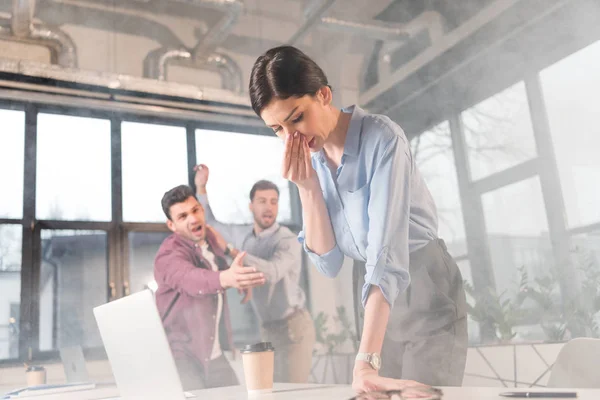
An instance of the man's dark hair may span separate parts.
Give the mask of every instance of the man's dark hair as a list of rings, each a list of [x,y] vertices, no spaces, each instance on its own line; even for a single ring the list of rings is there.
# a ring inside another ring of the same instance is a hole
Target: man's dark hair
[[[329,86],[327,77],[317,63],[300,50],[292,46],[281,46],[270,49],[256,60],[251,72],[249,91],[252,108],[258,116],[267,105],[275,98],[284,100],[291,97],[302,97],[306,95],[315,96],[318,90],[325,86]]]
[[[255,196],[256,192],[256,191],[263,190],[274,190],[278,193],[277,194],[279,198],[279,188],[273,182],[266,180],[260,180],[254,184],[250,192],[250,199],[252,202]]]
[[[181,203],[185,201],[190,197],[196,197],[193,191],[188,185],[180,185],[171,189],[164,194],[161,202],[162,208],[167,218],[171,220],[170,209],[174,204]]]

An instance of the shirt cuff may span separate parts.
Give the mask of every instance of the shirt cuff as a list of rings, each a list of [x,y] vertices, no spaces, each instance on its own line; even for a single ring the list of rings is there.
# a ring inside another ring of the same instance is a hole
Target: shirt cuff
[[[302,245],[304,250],[308,255],[310,260],[315,266],[319,272],[331,278],[335,278],[337,275],[344,261],[344,256],[337,244],[329,251],[321,255],[316,254],[308,248],[304,239],[303,231],[299,234],[298,238]]]
[[[384,248],[380,253],[375,265],[366,265],[366,270],[365,283],[362,289],[362,304],[365,308],[371,284],[379,287],[384,297],[392,309],[398,295],[406,290],[410,283],[410,275],[408,270],[404,269],[399,266],[388,263],[388,248]]]

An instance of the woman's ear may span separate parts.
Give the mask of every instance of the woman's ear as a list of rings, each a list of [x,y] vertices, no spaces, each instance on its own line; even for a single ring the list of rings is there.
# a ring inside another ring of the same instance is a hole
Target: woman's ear
[[[332,102],[332,91],[330,87],[328,86],[322,86],[317,92],[317,97],[322,104],[326,106],[330,105]]]

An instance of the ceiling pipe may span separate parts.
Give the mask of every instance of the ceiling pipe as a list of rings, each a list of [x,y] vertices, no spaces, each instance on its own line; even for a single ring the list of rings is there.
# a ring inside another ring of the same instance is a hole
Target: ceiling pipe
[[[312,0],[305,10],[305,19],[302,25],[292,36],[287,43],[290,45],[295,45],[296,43],[301,41],[315,24],[319,23],[322,17],[330,8],[335,2],[335,0]]]
[[[167,69],[169,65],[179,65],[194,68],[215,70],[221,75],[223,88],[238,93],[243,93],[243,74],[241,68],[232,58],[225,54],[216,51],[217,47],[223,42],[230,32],[244,10],[243,3],[239,0],[172,0],[178,2],[195,4],[224,11],[226,15],[210,29],[192,49],[188,49],[183,46],[179,48],[159,48],[149,53],[144,61],[144,76],[162,81],[167,80]]]
[[[353,21],[342,20],[330,17],[323,17],[321,20],[322,27],[339,32],[365,36],[370,38],[384,41],[393,40],[406,40],[410,38],[410,34],[408,33],[400,27],[395,27],[390,24],[380,23],[368,23]]]
[[[360,94],[359,104],[368,104],[387,90],[399,82],[403,81],[409,76],[417,71],[425,65],[431,62],[441,54],[449,50],[481,28],[495,19],[522,0],[496,0],[483,8],[476,14],[456,28],[446,34],[442,33],[437,41],[432,38],[432,45],[424,51],[398,69],[392,72],[386,77],[370,88],[365,92]],[[392,107],[395,107],[405,103],[409,98],[404,98],[401,102]],[[424,88],[430,85],[423,85]]]
[[[144,75],[149,78],[166,81],[168,77],[168,65],[178,65],[191,68],[214,70],[220,74],[222,82],[222,88],[240,94],[244,92],[243,81],[243,72],[237,63],[229,56],[223,53],[213,52],[204,62],[200,63],[195,62],[191,51],[182,47],[179,49],[166,49],[160,48],[149,53],[144,62]]]
[[[13,12],[10,19],[0,19],[0,39],[44,46],[50,48],[51,58],[51,63],[70,68],[77,68],[77,56],[76,47],[72,39],[65,33],[58,29],[48,27],[42,24],[33,23],[33,18],[35,6],[35,0],[13,0]]]
[[[238,64],[229,56],[227,54],[214,52],[209,57],[206,62],[206,66],[216,69],[220,74],[222,78],[222,88],[241,95],[244,92],[243,73]]]
[[[438,41],[444,34],[444,19],[442,15],[434,11],[425,11],[409,22],[405,24],[394,24],[379,22],[365,22],[341,20],[336,18],[326,17],[321,18],[321,27],[328,29],[365,36],[374,39],[386,41],[391,40],[407,40],[415,36],[422,31],[427,30],[432,44]]]
[[[35,0],[13,0],[11,26],[13,35],[19,38],[28,37],[34,28],[32,23],[35,7]]]
[[[192,56],[195,62],[200,63],[204,62],[208,59],[231,32],[244,10],[244,3],[240,0],[173,0],[181,2],[191,2],[211,8],[223,11],[226,14],[213,26],[207,32],[192,49]]]

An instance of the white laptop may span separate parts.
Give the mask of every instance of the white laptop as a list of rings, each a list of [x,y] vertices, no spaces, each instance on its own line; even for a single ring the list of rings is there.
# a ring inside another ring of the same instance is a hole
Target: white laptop
[[[60,348],[60,355],[64,368],[66,378],[68,383],[76,383],[89,382],[89,377],[84,356],[82,346],[72,346],[70,347],[64,347]]]
[[[184,393],[173,356],[151,291],[145,290],[97,307],[93,310],[120,395],[123,400],[166,400],[183,400],[191,395]]]

